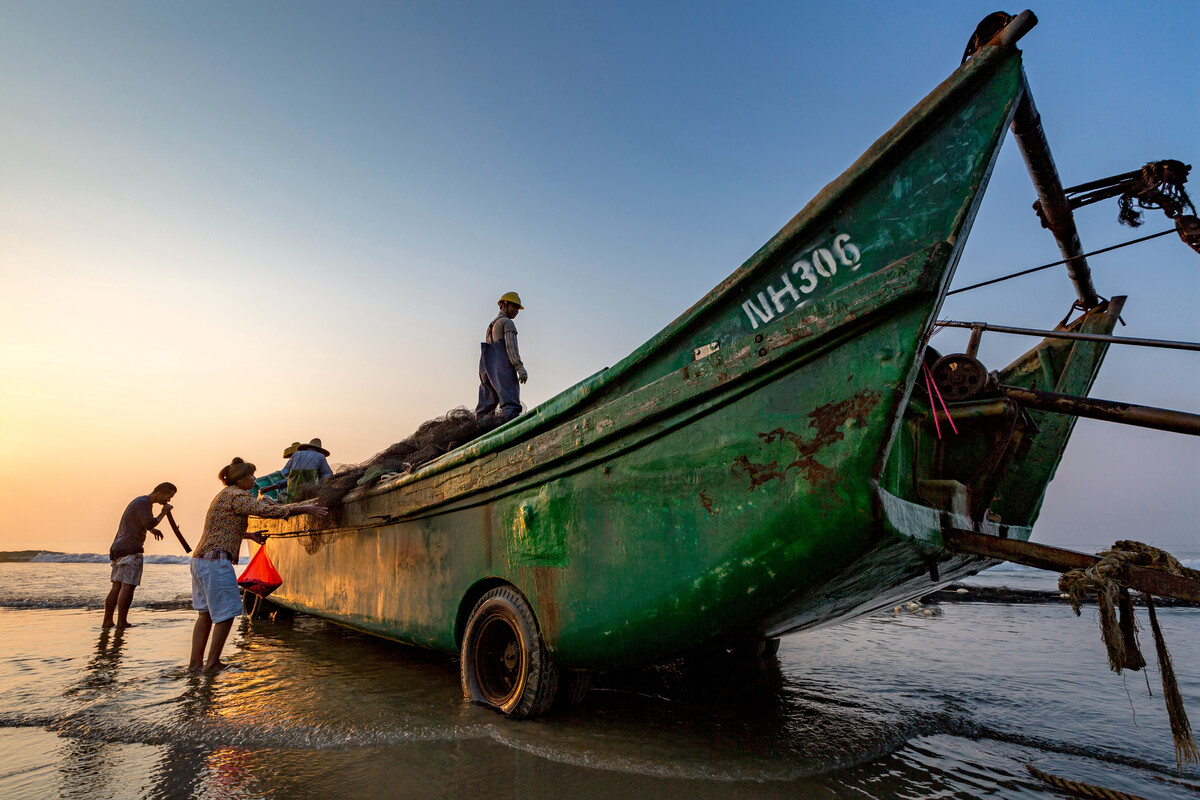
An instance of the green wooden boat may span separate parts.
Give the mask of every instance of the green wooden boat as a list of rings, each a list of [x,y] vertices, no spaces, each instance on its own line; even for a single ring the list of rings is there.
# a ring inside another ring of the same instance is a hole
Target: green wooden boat
[[[469,698],[514,716],[537,715],[584,685],[587,671],[663,660],[708,647],[761,649],[782,634],[853,618],[914,597],[994,563],[942,549],[941,532],[946,526],[1026,540],[1069,435],[1070,421],[1049,420],[996,397],[947,403],[939,423],[922,375],[931,356],[926,344],[1024,84],[1020,53],[1010,45],[984,47],[912,110],[733,274],[635,352],[497,430],[402,477],[350,494],[340,526],[308,531],[311,519],[263,522],[276,537],[265,546],[284,580],[273,602],[391,639],[461,655],[463,686]],[[1105,344],[1048,340],[1002,372],[1004,382],[1085,394],[1098,369]],[[1120,304],[1113,301],[1088,312],[1071,327],[1097,333],[1111,330]],[[948,409],[960,432],[944,431]]]

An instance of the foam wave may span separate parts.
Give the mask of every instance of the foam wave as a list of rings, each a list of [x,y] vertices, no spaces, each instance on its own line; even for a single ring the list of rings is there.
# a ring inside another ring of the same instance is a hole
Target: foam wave
[[[0,597],[0,608],[40,610],[95,610],[103,607],[104,598],[42,598],[20,597]],[[189,609],[193,606],[190,597],[168,600],[159,600],[135,601],[131,606],[136,609],[155,610],[170,610]]]
[[[205,718],[202,723],[183,726],[164,724],[151,720],[127,720],[120,723],[98,726],[92,713],[72,714],[60,717],[0,713],[0,729],[26,727],[40,728],[80,740],[131,744],[204,746],[322,750],[342,750],[348,747],[377,747],[418,742],[449,742],[486,737],[489,729],[487,724],[456,726],[420,724],[355,728],[347,729],[332,725],[307,724],[285,721],[274,724],[247,724],[245,720],[227,720],[216,717]]]

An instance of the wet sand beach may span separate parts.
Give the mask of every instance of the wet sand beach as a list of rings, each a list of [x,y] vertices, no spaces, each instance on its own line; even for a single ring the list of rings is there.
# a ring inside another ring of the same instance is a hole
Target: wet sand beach
[[[1046,772],[1156,799],[1192,794],[1180,785],[1156,669],[1149,669],[1152,698],[1141,675],[1109,673],[1092,610],[1077,619],[1065,606],[966,602],[943,604],[931,616],[902,610],[784,639],[776,663],[756,668],[670,666],[605,675],[577,710],[539,720],[517,723],[462,701],[455,659],[376,639],[304,615],[287,624],[239,620],[225,652],[231,669],[213,678],[193,676],[184,667],[191,626],[186,565],[149,565],[127,631],[101,631],[99,605],[108,575],[104,564],[0,563],[0,626],[8,639],[0,659],[0,796],[7,798],[278,798],[683,796],[709,798],[1058,797],[1025,769],[1028,763]],[[1167,607],[1159,612],[1189,709],[1200,708],[1200,643],[1195,635],[1200,609]],[[978,583],[1045,583],[1045,576],[1015,572],[1006,579],[984,573]],[[1190,769],[1181,780],[1200,785],[1200,771]]]

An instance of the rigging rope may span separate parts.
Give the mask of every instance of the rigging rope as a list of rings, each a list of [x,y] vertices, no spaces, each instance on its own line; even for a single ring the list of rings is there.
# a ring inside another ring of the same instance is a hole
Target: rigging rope
[[[947,292],[948,296],[987,286],[1047,269],[1064,264],[1077,258],[1084,258],[1108,252],[1128,246],[1140,243],[1172,233],[1176,232],[1173,228],[1164,231],[1087,253],[1071,258],[1061,260],[1021,271]]]
[[[1166,551],[1139,542],[1123,540],[1115,543],[1112,549],[1101,553],[1100,561],[1085,570],[1071,570],[1061,575],[1059,588],[1068,595],[1070,605],[1078,617],[1087,592],[1096,592],[1101,632],[1108,654],[1110,668],[1119,674],[1125,669],[1140,670],[1146,666],[1136,638],[1137,629],[1128,587],[1119,583],[1123,566],[1128,563],[1195,580],[1199,573],[1184,566]],[[1159,625],[1150,592],[1142,591],[1154,636],[1165,702],[1172,731],[1178,768],[1182,771],[1183,763],[1200,763],[1200,753],[1194,740],[1170,657]]]

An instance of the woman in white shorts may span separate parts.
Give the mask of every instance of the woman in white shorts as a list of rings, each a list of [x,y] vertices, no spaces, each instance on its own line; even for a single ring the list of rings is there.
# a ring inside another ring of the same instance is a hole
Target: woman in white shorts
[[[283,505],[257,498],[250,490],[255,482],[255,466],[236,457],[220,470],[219,478],[225,485],[212,502],[206,516],[203,534],[192,555],[191,567],[193,606],[199,613],[193,632],[189,668],[215,672],[224,667],[219,658],[235,617],[241,614],[241,604],[233,565],[237,561],[243,537],[264,544],[266,537],[258,533],[247,533],[248,517],[284,518],[306,513],[324,517],[329,511],[313,501]],[[203,656],[211,633],[212,642],[206,661]]]

